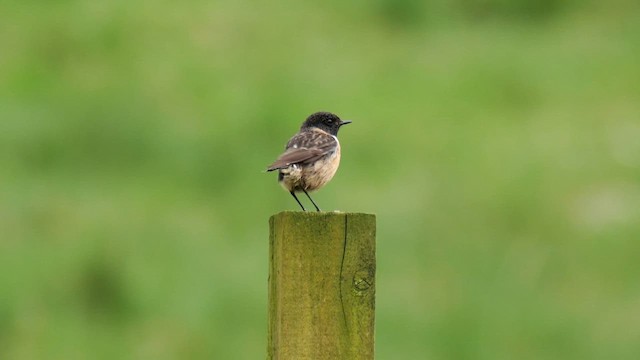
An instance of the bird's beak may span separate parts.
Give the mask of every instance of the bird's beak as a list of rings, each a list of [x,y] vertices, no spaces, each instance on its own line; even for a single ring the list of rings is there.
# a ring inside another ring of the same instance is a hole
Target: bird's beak
[[[352,123],[352,121],[350,120],[344,120],[346,121],[341,121],[340,124],[340,126]]]

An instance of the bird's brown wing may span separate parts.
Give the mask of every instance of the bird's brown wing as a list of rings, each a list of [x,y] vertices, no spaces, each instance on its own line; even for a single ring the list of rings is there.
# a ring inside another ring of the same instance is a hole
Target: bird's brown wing
[[[279,156],[277,160],[267,168],[267,172],[285,168],[293,164],[309,164],[315,162],[323,156],[335,150],[338,144],[336,138],[326,133],[319,131],[310,131],[297,134],[291,138],[287,144],[285,152]]]

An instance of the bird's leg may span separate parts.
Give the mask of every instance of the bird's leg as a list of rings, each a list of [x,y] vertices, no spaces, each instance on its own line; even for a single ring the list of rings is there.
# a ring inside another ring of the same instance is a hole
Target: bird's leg
[[[319,208],[310,196],[306,191],[306,190],[303,189],[303,191],[307,196],[315,207],[318,212],[322,211]]]
[[[298,199],[295,194],[294,191],[290,191],[290,193],[301,207],[303,211],[307,211],[306,210],[299,200]],[[316,207],[317,209],[317,206]]]

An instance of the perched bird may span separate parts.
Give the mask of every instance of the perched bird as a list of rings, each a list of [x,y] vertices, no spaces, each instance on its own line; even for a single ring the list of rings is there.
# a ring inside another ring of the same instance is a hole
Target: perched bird
[[[337,115],[327,112],[316,112],[308,117],[303,123],[298,133],[291,138],[286,145],[285,152],[281,154],[275,162],[268,167],[267,171],[279,171],[278,181],[294,198],[304,211],[307,211],[294,193],[299,192],[304,192],[314,205],[317,211],[321,211],[309,195],[308,191],[314,191],[324,186],[335,174],[339,166],[341,151],[339,142],[337,138],[337,134],[341,126],[351,123],[351,121],[342,121]]]

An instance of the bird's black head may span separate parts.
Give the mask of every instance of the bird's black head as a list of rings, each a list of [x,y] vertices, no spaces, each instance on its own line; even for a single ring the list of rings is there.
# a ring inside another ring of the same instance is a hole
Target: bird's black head
[[[343,125],[351,123],[351,121],[343,121],[336,115],[332,113],[328,112],[316,112],[308,117],[302,125],[300,129],[314,128],[318,128],[327,132],[332,135],[337,135],[339,128]]]

